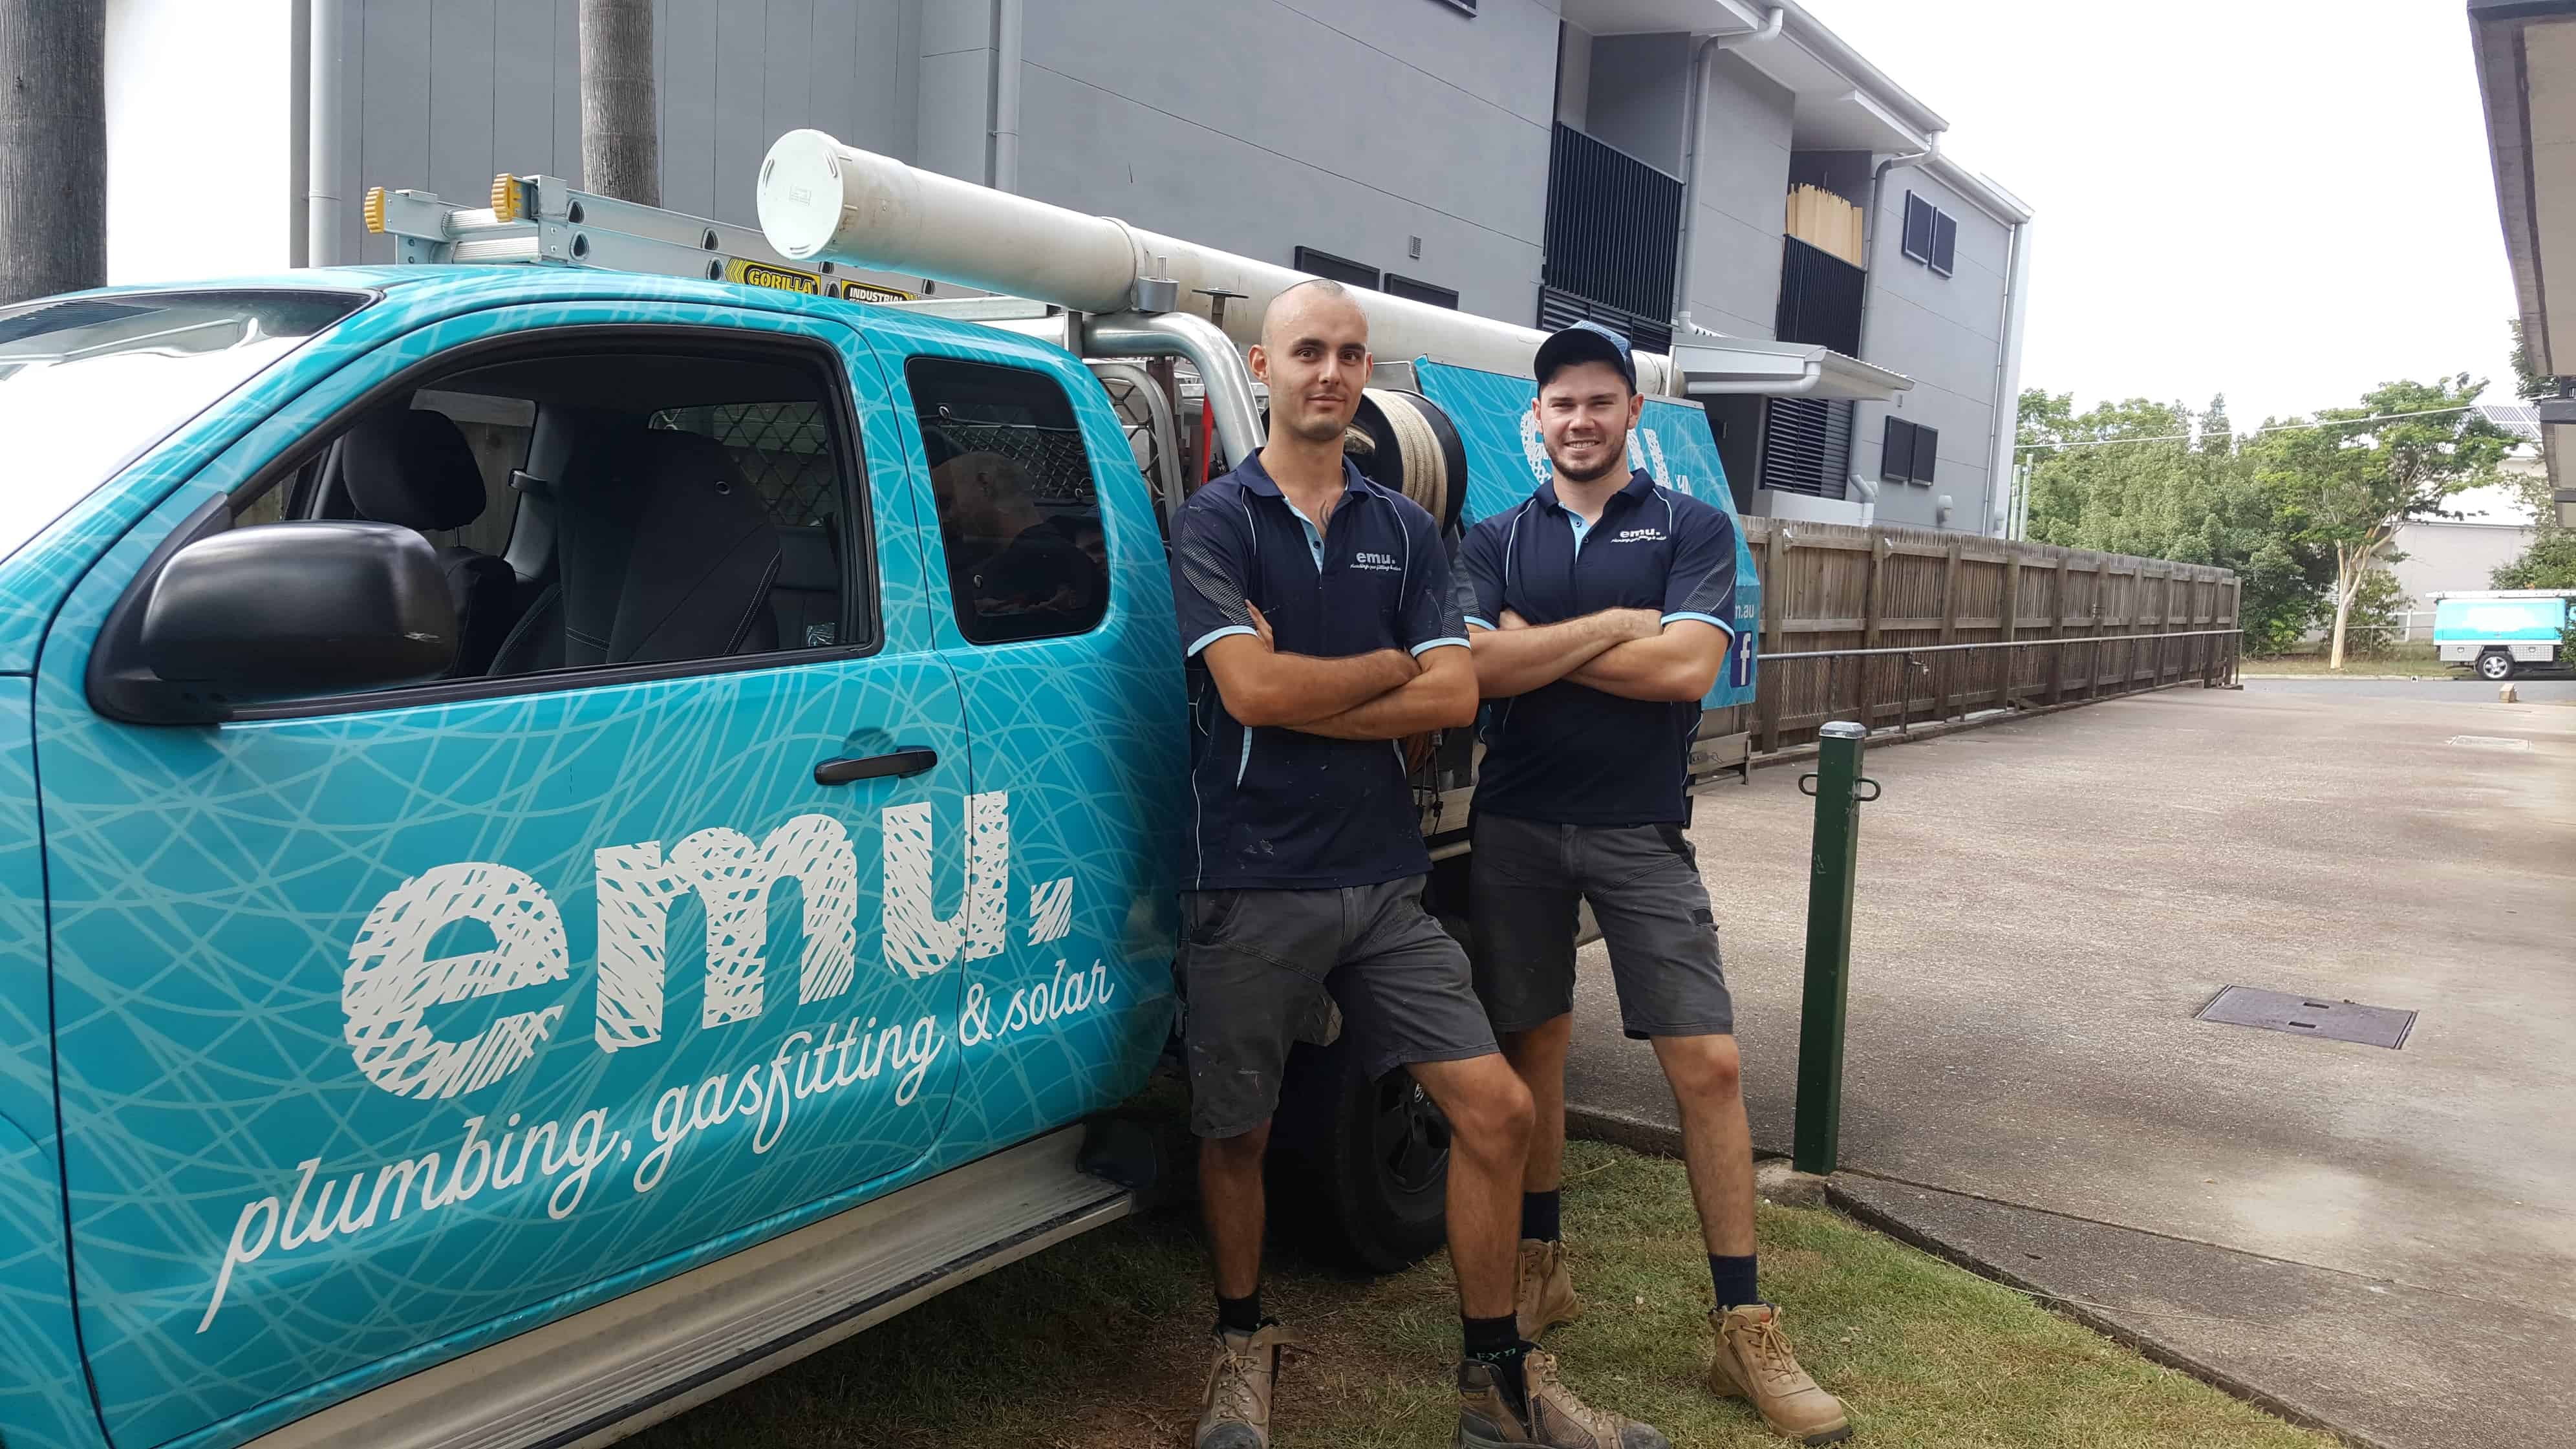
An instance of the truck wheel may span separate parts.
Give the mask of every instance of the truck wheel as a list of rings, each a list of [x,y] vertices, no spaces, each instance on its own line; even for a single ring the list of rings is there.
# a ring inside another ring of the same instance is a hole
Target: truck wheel
[[[1363,1076],[1345,1037],[1329,1046],[1298,1045],[1288,1063],[1269,1156],[1273,1220],[1299,1229],[1316,1249],[1366,1271],[1387,1274],[1411,1265],[1440,1247],[1445,1237],[1445,1182],[1451,1129],[1437,1107],[1402,1067],[1372,1081]]]
[[[2515,672],[2515,664],[2510,655],[2503,651],[2489,651],[2481,654],[2477,661],[2476,669],[2481,678],[2491,681],[2501,681],[2511,678]]]

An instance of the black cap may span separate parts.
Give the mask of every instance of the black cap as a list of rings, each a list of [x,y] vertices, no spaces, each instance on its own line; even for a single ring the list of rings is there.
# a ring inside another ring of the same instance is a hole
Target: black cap
[[[1534,375],[1541,388],[1562,367],[1584,362],[1603,361],[1610,363],[1626,381],[1632,393],[1637,389],[1636,375],[1629,340],[1620,333],[1587,319],[1558,331],[1541,344],[1535,358]]]

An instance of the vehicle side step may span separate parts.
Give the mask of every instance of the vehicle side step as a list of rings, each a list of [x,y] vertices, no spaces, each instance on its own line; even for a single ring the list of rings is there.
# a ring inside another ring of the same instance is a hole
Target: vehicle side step
[[[364,1443],[374,1449],[585,1449],[614,1442],[1047,1246],[1128,1215],[1136,1204],[1131,1192],[1078,1170],[1083,1131],[1077,1126],[1007,1150],[565,1319],[415,1374],[260,1437],[246,1449],[308,1449]]]

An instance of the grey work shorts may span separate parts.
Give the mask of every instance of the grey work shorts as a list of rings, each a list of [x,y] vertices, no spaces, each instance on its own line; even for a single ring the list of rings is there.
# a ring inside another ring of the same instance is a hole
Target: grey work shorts
[[[1322,1040],[1335,1001],[1364,1068],[1372,1078],[1401,1065],[1466,1059],[1497,1052],[1496,1039],[1473,989],[1466,952],[1422,907],[1423,876],[1371,885],[1317,890],[1215,890],[1183,893],[1179,975],[1184,1004],[1183,1037],[1192,1095],[1191,1129],[1200,1137],[1229,1138],[1254,1130],[1270,1117],[1278,1104],[1286,1058],[1296,1040]]]
[[[1475,983],[1497,1033],[1530,1030],[1572,1010],[1578,899],[1590,901],[1608,949],[1625,1032],[1629,1038],[1733,1034],[1732,996],[1723,976],[1712,906],[1682,825],[1582,826],[1534,822],[1478,812],[1472,830],[1470,914],[1475,926]]]

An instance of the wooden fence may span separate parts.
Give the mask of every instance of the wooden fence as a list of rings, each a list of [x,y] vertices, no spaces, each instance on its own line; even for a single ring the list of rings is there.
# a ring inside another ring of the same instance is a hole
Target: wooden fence
[[[1926,530],[1749,518],[1742,521],[1763,585],[1760,688],[1755,703],[1717,712],[1701,735],[1745,734],[1754,753],[1806,744],[1828,720],[1853,719],[1877,728],[1955,718],[1980,710],[2081,702],[2187,680],[2232,683],[2237,655],[2238,581],[2230,570]],[[1921,650],[1915,653],[1855,654],[1862,650]]]

